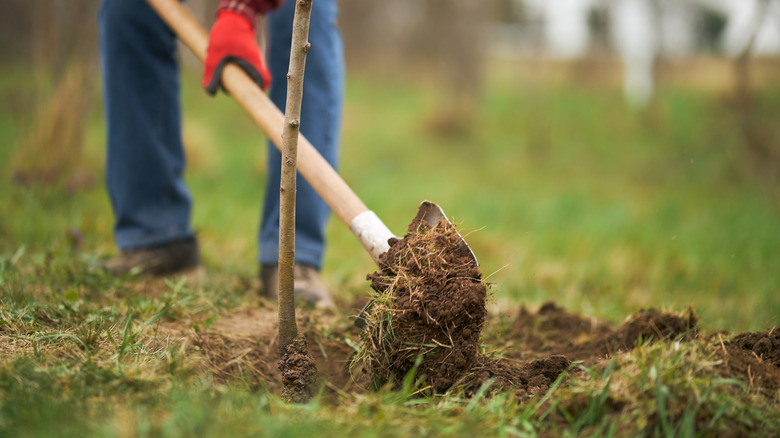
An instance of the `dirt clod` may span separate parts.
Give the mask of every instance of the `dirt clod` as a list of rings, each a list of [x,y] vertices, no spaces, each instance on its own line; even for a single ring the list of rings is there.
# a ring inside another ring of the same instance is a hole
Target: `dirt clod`
[[[307,341],[302,337],[298,337],[290,344],[286,346],[282,352],[281,358],[278,363],[279,369],[282,374],[282,382],[283,386],[282,393],[283,397],[289,402],[296,403],[304,403],[309,401],[312,396],[312,388],[315,382],[317,369],[315,364],[309,354]]]
[[[390,381],[398,388],[410,371],[416,370],[416,375],[421,378],[425,392],[442,393],[452,389],[469,397],[481,391],[513,390],[525,397],[544,392],[570,365],[569,359],[560,355],[552,355],[530,361],[507,360],[487,357],[479,353],[482,330],[487,316],[486,303],[487,287],[481,280],[481,274],[468,249],[461,246],[461,238],[451,223],[442,220],[434,228],[415,220],[402,240],[391,240],[391,249],[381,256],[382,270],[368,276],[373,289],[378,293],[364,338],[364,345],[368,353],[368,371],[381,384]],[[549,306],[544,311],[555,310]]]
[[[367,275],[372,287],[379,295],[375,298],[364,339],[368,349],[368,368],[378,383],[389,381],[399,387],[409,372],[416,368],[416,375],[424,380],[425,386],[436,393],[445,392],[463,376],[476,362],[480,338],[487,313],[485,305],[487,291],[478,267],[468,249],[461,246],[461,238],[451,223],[443,219],[434,228],[417,219],[410,225],[408,233],[401,239],[391,239],[389,251],[380,256],[381,271]]]
[[[740,349],[752,352],[760,359],[777,367],[780,367],[780,328],[776,328],[761,332],[749,332],[736,335],[732,340],[732,345]]]
[[[510,353],[510,357],[521,359],[534,359],[540,357],[540,353],[562,355],[571,360],[583,360],[590,362],[613,355],[620,351],[629,351],[634,349],[638,342],[653,342],[661,340],[692,339],[698,336],[697,328],[698,319],[691,309],[683,314],[660,311],[656,309],[644,309],[629,317],[624,323],[617,327],[605,322],[571,313],[551,302],[542,305],[535,314],[525,308],[521,308],[512,326],[509,337],[522,348],[514,348],[515,352]]]
[[[693,338],[698,335],[696,328],[699,319],[690,308],[685,315],[678,315],[674,313],[662,312],[656,309],[642,309],[621,326],[614,337],[614,341],[617,341],[617,347],[623,350],[632,350],[639,341],[670,340],[680,337]]]

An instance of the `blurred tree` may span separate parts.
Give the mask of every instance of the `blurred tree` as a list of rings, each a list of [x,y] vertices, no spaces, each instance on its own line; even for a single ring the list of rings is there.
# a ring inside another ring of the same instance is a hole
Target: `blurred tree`
[[[727,20],[725,16],[718,11],[708,8],[700,7],[700,19],[698,24],[699,38],[698,45],[703,51],[718,52],[720,48],[720,42],[726,27]]]
[[[611,50],[610,35],[611,27],[609,9],[607,4],[594,4],[588,11],[587,21],[589,30],[591,35],[590,48],[591,56],[600,54]]]
[[[31,46],[30,37],[31,31],[30,27],[31,13],[31,8],[26,6],[29,2],[21,0],[5,0],[0,3],[0,62],[5,66],[17,62],[21,54],[29,52]]]
[[[475,2],[471,0],[427,0],[426,5],[426,25],[420,28],[420,46],[431,52],[423,54],[437,61],[446,99],[432,119],[432,125],[436,132],[447,136],[468,134],[475,124],[483,80],[483,71],[485,60],[483,33],[487,18],[486,2]]]
[[[98,4],[91,0],[61,0],[33,1],[5,0],[1,12],[4,40],[10,43],[2,49],[8,52],[7,62],[13,63],[15,69],[31,72],[32,84],[24,84],[29,90],[30,107],[21,113],[22,123],[27,129],[16,146],[16,153],[12,162],[14,179],[17,183],[50,185],[64,183],[74,188],[92,179],[76,171],[81,159],[86,119],[95,89],[97,28],[96,19]]]
[[[780,133],[775,119],[766,120],[767,115],[757,109],[753,93],[751,67],[751,60],[757,36],[761,27],[766,19],[771,0],[758,0],[758,4],[754,14],[752,26],[748,39],[742,49],[734,59],[734,102],[733,106],[746,146],[746,159],[753,169],[761,171],[767,175],[773,183],[777,182],[780,171],[780,145],[777,140]]]
[[[657,80],[656,75],[656,63],[660,46],[660,36],[659,27],[660,11],[658,3],[653,0],[616,0],[611,5],[612,41],[623,65],[623,84],[624,94],[629,105],[636,108],[647,108],[654,94]]]
[[[516,0],[496,0],[495,9],[495,17],[497,22],[504,23],[512,23],[524,21],[526,13],[525,6],[523,2]]]
[[[483,80],[485,45],[484,33],[489,18],[494,17],[494,0],[478,2],[467,0],[397,0],[393,2],[367,2],[359,0],[342,0],[340,23],[344,37],[348,63],[359,68],[369,68],[371,73],[379,74],[383,71],[395,74],[411,74],[416,78],[432,79],[438,84],[444,97],[436,114],[432,115],[431,125],[438,133],[459,135],[469,131],[477,113]]]

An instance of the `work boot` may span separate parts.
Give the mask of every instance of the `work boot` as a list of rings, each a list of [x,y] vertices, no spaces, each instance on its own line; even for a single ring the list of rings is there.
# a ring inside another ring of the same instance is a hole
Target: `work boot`
[[[117,256],[108,261],[104,266],[109,271],[115,275],[120,276],[132,273],[153,276],[163,276],[172,274],[197,267],[200,262],[199,249],[196,237],[169,242],[157,245],[143,247],[124,250]]]
[[[294,296],[299,299],[303,300],[306,304],[322,309],[335,307],[332,299],[325,286],[321,280],[317,270],[313,266],[305,264],[294,264]],[[279,290],[278,265],[263,265],[260,272],[262,292],[267,298],[278,300]]]

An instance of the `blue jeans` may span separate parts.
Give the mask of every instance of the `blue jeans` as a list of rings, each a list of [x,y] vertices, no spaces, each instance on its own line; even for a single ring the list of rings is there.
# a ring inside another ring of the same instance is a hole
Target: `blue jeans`
[[[115,217],[114,236],[120,250],[161,244],[194,236],[190,223],[192,199],[183,179],[185,160],[181,134],[180,85],[175,36],[144,0],[103,0],[99,17],[101,61],[107,134],[106,182]],[[313,47],[307,56],[300,130],[335,168],[338,164],[344,72],[342,41],[336,23],[338,9],[336,0],[317,0],[313,7],[309,38]],[[296,220],[296,262],[321,268],[325,244],[325,228],[331,209],[299,174],[297,187]],[[284,111],[286,96],[286,84],[295,1],[287,0],[281,8],[267,15],[268,39],[267,61],[274,79],[270,91],[271,100]],[[259,233],[259,263],[276,264],[278,259],[278,231],[281,154],[269,143],[268,158],[268,178]]]

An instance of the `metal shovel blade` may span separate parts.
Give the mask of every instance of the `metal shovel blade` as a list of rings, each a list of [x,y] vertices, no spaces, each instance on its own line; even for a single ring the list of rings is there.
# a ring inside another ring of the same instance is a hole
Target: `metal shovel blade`
[[[420,219],[427,223],[431,227],[437,226],[442,219],[451,223],[441,208],[435,203],[426,200],[421,203],[414,221]],[[374,301],[369,301],[362,309],[354,321],[354,325],[362,329],[367,328],[367,315]],[[455,230],[459,238],[459,248],[468,252],[473,263],[478,266],[477,260],[473,252],[461,235]]]
[[[435,227],[442,219],[450,223],[450,222],[441,208],[435,203],[426,200],[421,203],[418,209],[418,212],[415,219],[422,219],[432,227]],[[466,242],[457,230],[455,231],[459,238],[459,247],[465,250],[469,253],[473,263],[478,266],[477,260],[473,252]]]

